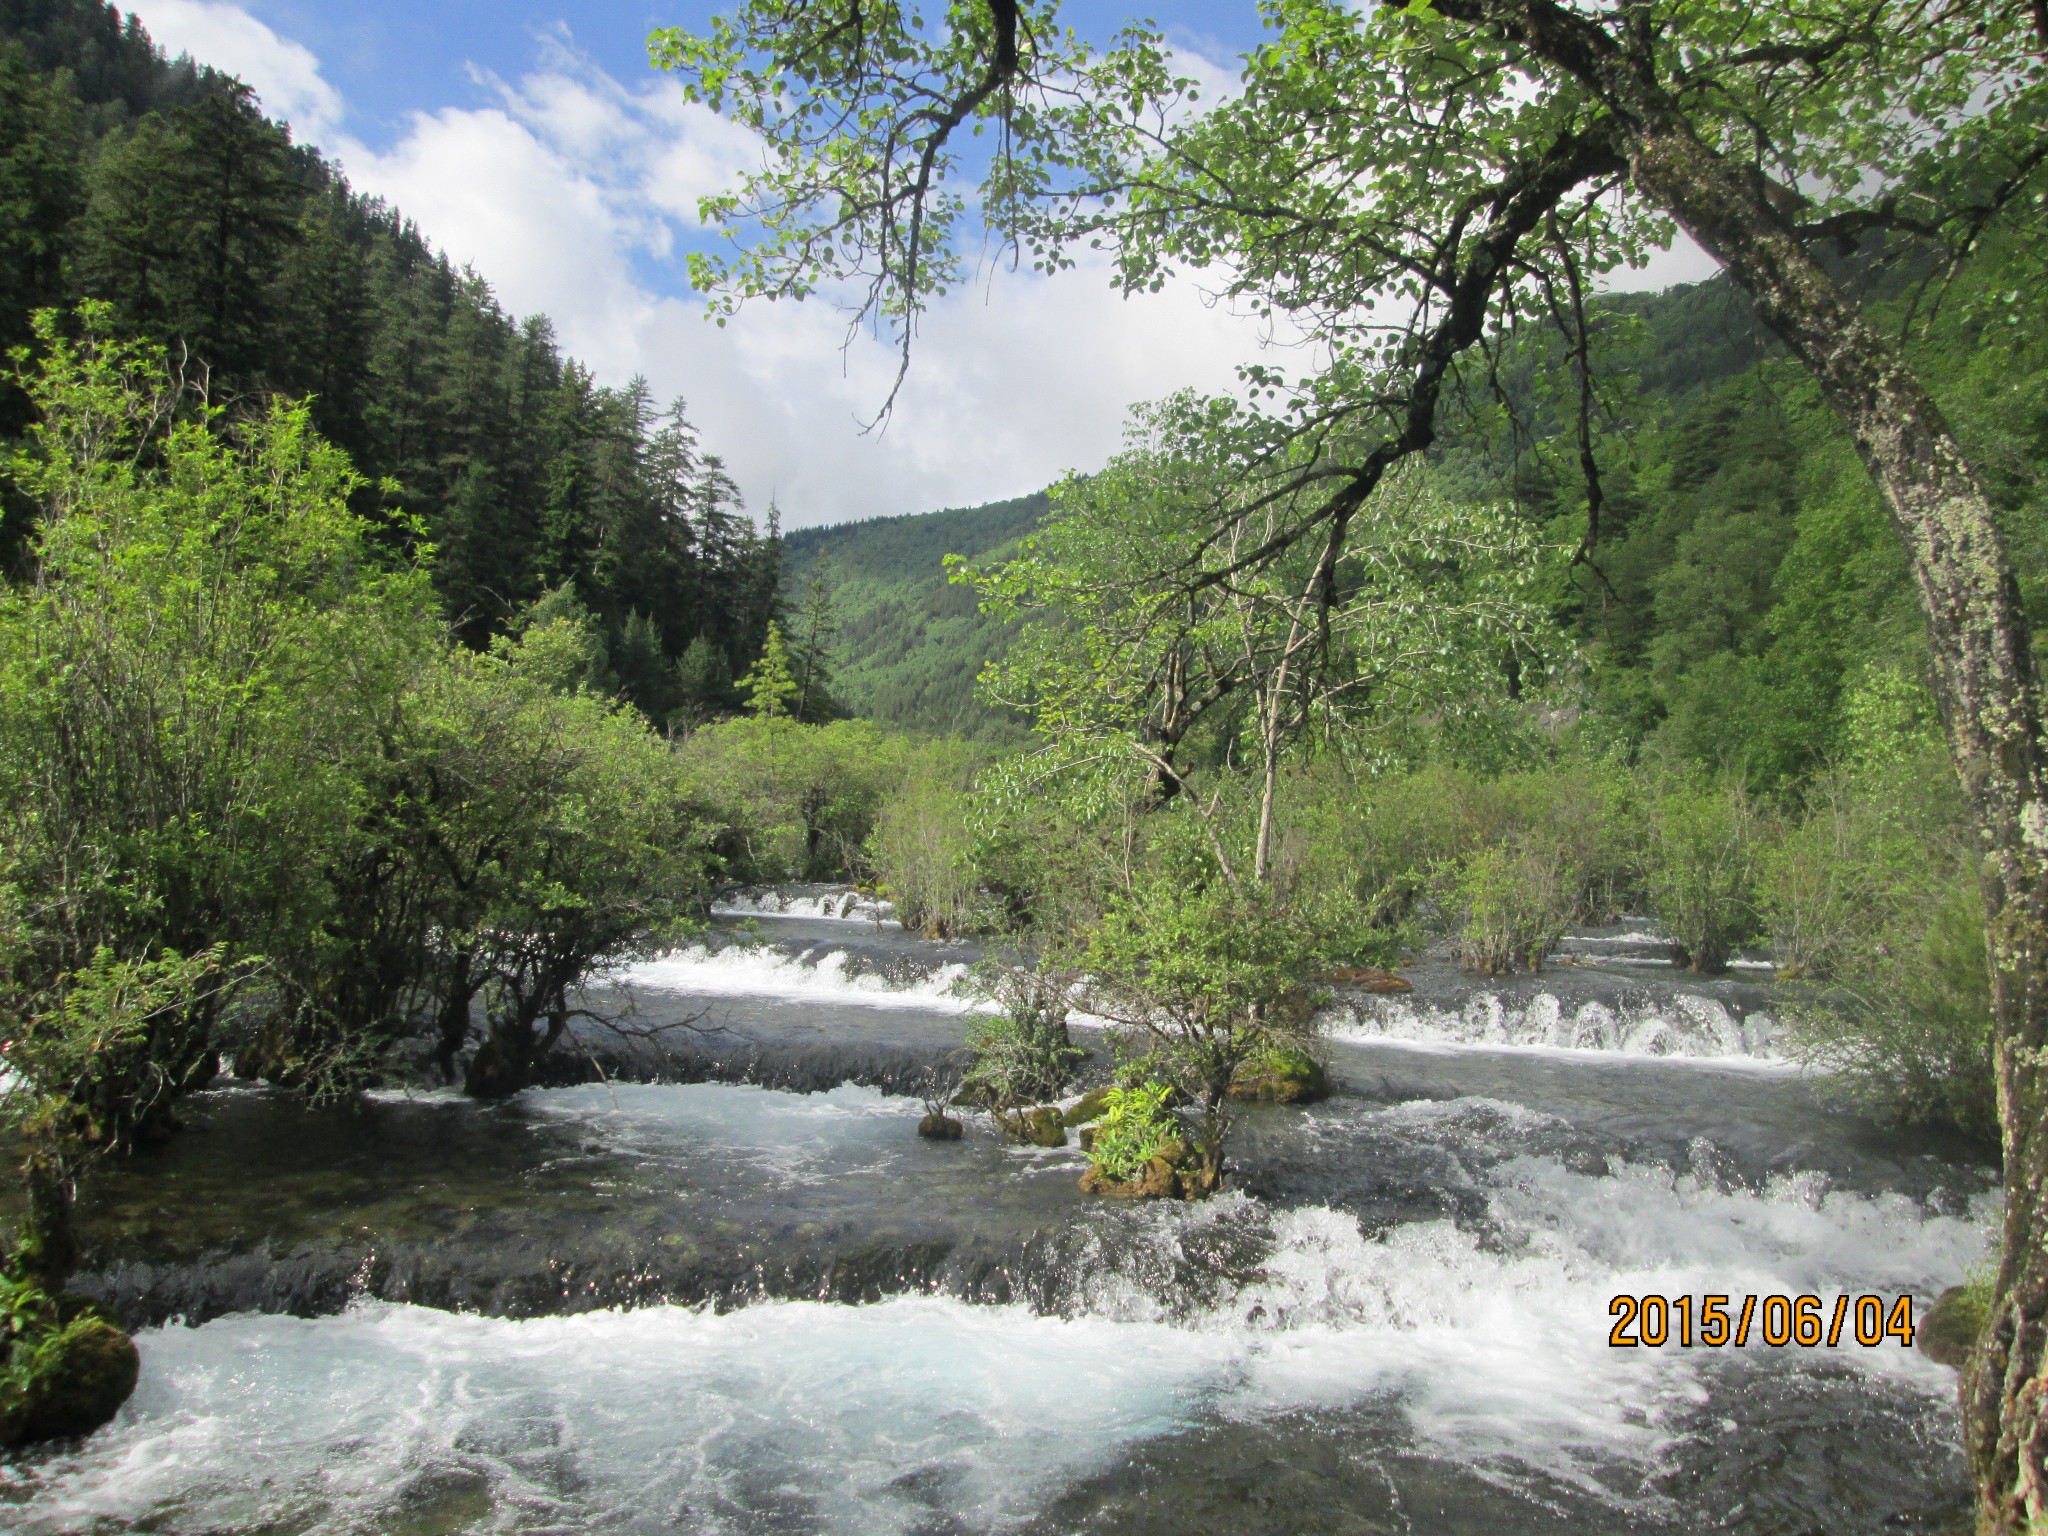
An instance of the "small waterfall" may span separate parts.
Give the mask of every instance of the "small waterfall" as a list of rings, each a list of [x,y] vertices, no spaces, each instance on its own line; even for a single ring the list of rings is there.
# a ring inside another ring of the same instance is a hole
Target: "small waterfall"
[[[1547,989],[1520,996],[1476,985],[1465,997],[1440,1000],[1407,996],[1367,996],[1327,1010],[1324,1021],[1334,1039],[1385,1039],[1453,1045],[1533,1047],[1780,1064],[1778,1026],[1768,1012],[1699,993],[1644,988],[1617,997],[1571,1000]]]

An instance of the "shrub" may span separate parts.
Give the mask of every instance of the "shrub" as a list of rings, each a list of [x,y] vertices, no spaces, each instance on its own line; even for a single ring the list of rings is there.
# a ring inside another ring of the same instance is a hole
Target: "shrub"
[[[1543,959],[1567,929],[1579,906],[1579,876],[1555,845],[1525,836],[1476,850],[1454,865],[1440,883],[1445,908],[1454,916],[1454,950],[1466,967],[1489,976],[1522,964],[1539,971]]]
[[[903,777],[907,743],[871,722],[850,720],[810,726],[779,714],[732,719],[701,728],[676,744],[688,791],[711,812],[717,844],[730,876],[750,882],[863,878],[868,874],[867,847],[881,803]]]
[[[1149,873],[1108,911],[1087,940],[1087,1006],[1121,1026],[1156,1062],[1161,1076],[1196,1104],[1199,1166],[1182,1178],[1195,1194],[1211,1193],[1222,1184],[1231,1086],[1244,1062],[1278,1043],[1306,1044],[1313,1038],[1317,980],[1324,964],[1323,939],[1297,910],[1265,888],[1235,889],[1196,870],[1168,868]]]
[[[1907,1121],[1948,1123],[1982,1139],[1995,1137],[1997,1126],[1990,985],[1981,900],[1971,871],[1953,873],[1940,897],[1927,908],[1911,913],[1865,972],[1784,1008],[1797,1049],[1805,1060],[1828,1069],[1856,1096]]]
[[[953,937],[985,927],[988,922],[973,856],[975,839],[970,823],[968,792],[976,756],[961,744],[928,742],[907,750],[904,775],[879,805],[865,850],[879,891],[892,901],[903,927],[935,937]]]
[[[1654,912],[1676,944],[1685,963],[1698,974],[1723,971],[1735,948],[1757,934],[1756,879],[1764,826],[1758,809],[1740,785],[1729,782],[1674,778],[1659,786],[1649,799],[1643,855],[1643,878]]]
[[[1958,869],[1967,863],[1971,844],[1966,809],[1952,773],[1943,760],[1912,759],[1880,773],[1831,773],[1813,783],[1806,796],[1803,819],[1767,847],[1759,862],[1758,909],[1770,933],[1781,979],[1827,981],[1870,974],[1908,933],[1920,930]]]
[[[1067,1001],[1064,987],[1055,979],[1016,967],[1000,967],[983,979],[983,990],[1000,1005],[1002,1012],[977,1019],[967,1030],[966,1042],[974,1056],[962,1083],[961,1096],[1000,1115],[1022,1106],[1042,1103],[1058,1097],[1072,1080],[1074,1069],[1087,1053],[1072,1045],[1067,1026]]]
[[[1142,1082],[1132,1086],[1109,1089],[1103,1113],[1095,1123],[1090,1146],[1091,1167],[1103,1180],[1126,1185],[1136,1180],[1153,1158],[1179,1138],[1181,1126],[1168,1106],[1174,1091],[1170,1083]]]

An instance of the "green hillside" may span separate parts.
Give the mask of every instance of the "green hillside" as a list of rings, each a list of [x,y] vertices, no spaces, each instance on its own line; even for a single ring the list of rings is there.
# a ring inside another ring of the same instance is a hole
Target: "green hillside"
[[[1629,754],[1648,749],[1734,771],[1760,788],[1789,783],[1854,749],[1870,731],[1929,731],[1923,624],[1901,553],[1861,464],[1807,378],[1763,335],[1741,291],[1719,279],[1657,293],[1612,296],[1601,304],[1599,360],[1606,383],[1599,447],[1605,501],[1600,538],[1587,563],[1555,575],[1556,611],[1583,647],[1579,719]],[[824,557],[842,629],[836,648],[836,693],[856,713],[924,729],[1014,740],[1022,730],[974,701],[975,675],[1007,643],[1004,629],[977,614],[970,591],[945,584],[942,561],[949,552],[982,558],[1025,532],[1048,504],[1042,495],[980,507],[803,530],[787,536],[785,592],[793,607]],[[2039,633],[2048,623],[2040,572],[2048,571],[2048,505],[2035,466],[2048,459],[2048,374],[2040,338],[2006,323],[2005,279],[2024,251],[1992,255],[1911,338],[1914,358],[1997,490]],[[1585,497],[1563,404],[1538,390],[1533,350],[1503,359],[1502,381],[1520,424],[1478,407],[1450,426],[1431,463],[1440,486],[1459,499],[1508,499],[1566,549],[1584,530]],[[1878,272],[1864,280],[1872,312],[1891,321],[1912,301],[1911,274]]]
[[[1007,627],[980,615],[971,590],[947,583],[942,562],[948,553],[979,559],[1013,542],[1031,528],[1048,504],[1044,493],[977,507],[871,519],[854,523],[796,530],[784,536],[785,590],[797,605],[823,562],[840,630],[833,651],[834,694],[856,714],[936,733],[1000,740],[1022,737],[1021,725],[975,700],[974,683],[984,663],[1007,645]]]

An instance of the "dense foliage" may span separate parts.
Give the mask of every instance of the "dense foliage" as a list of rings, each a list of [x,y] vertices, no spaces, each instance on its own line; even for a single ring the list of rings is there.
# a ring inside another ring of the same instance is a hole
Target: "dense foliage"
[[[278,401],[234,418],[170,373],[160,350],[108,340],[93,306],[74,344],[41,318],[42,366],[21,381],[38,415],[7,477],[39,514],[28,545],[29,579],[0,590],[0,1019],[7,1044],[0,1116],[24,1141],[32,1220],[9,1271],[54,1293],[71,1267],[67,1214],[78,1167],[95,1152],[135,1148],[172,1130],[179,1097],[210,1082],[226,1063],[317,1096],[350,1090],[380,1068],[393,1045],[426,1035],[474,1093],[503,1093],[527,1084],[564,1032],[574,991],[599,964],[665,939],[705,907],[712,858],[670,747],[631,706],[593,692],[582,680],[595,639],[589,618],[541,617],[479,655],[455,643],[439,616],[426,569],[382,555],[347,458],[314,431],[305,405]]]

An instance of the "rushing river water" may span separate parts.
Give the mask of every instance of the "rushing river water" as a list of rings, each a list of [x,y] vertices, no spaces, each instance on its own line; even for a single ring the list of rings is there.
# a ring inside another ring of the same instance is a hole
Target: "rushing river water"
[[[1903,1348],[1610,1349],[1614,1294],[1934,1294],[1983,1260],[1997,1203],[1988,1171],[1958,1147],[1907,1140],[1853,1117],[1770,1056],[1767,1022],[1739,986],[1686,990],[1610,964],[1497,990],[1431,975],[1396,1009],[1361,1000],[1335,1020],[1332,1098],[1306,1109],[1257,1107],[1239,1125],[1234,1190],[1206,1206],[1100,1204],[1078,1193],[1079,1153],[1008,1148],[977,1125],[962,1143],[921,1142],[905,1088],[958,1047],[967,1006],[951,989],[973,951],[910,939],[828,893],[806,893],[793,916],[759,897],[716,939],[636,970],[635,1024],[653,1028],[668,1082],[582,1083],[482,1106],[436,1091],[312,1115],[248,1085],[201,1095],[187,1133],[150,1158],[104,1171],[87,1192],[90,1287],[141,1326],[142,1386],[112,1426],[0,1466],[0,1526],[36,1533],[868,1532],[1947,1531],[1967,1508],[1949,1370]]]

